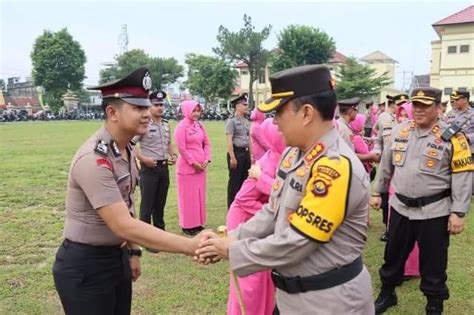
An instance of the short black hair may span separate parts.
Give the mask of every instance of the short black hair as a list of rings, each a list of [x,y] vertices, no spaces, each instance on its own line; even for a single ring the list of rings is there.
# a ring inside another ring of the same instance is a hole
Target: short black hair
[[[106,98],[102,99],[102,103],[101,106],[104,113],[104,116],[106,120],[107,118],[106,108],[110,105],[111,106],[115,106],[113,107],[118,108],[122,106],[124,102],[122,99],[118,98]]]
[[[336,94],[334,90],[330,90],[318,94],[306,96],[298,97],[292,99],[294,106],[295,111],[297,111],[305,104],[309,104],[313,106],[320,114],[323,120],[333,120],[334,116],[337,105],[337,99]]]

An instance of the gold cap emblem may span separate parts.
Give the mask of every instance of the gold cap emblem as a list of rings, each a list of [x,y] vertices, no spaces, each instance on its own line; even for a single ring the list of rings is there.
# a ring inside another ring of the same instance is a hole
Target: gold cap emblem
[[[425,96],[425,93],[421,90],[417,92],[417,96]]]

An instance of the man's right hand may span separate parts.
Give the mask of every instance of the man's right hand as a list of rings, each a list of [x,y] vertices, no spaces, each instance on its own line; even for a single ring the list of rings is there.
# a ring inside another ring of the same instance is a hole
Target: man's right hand
[[[152,158],[144,157],[142,160],[143,163],[149,168],[154,168],[158,165],[157,164],[156,160],[150,159]]]
[[[231,169],[235,169],[237,166],[237,159],[235,158],[230,158],[230,167]]]
[[[378,210],[381,208],[382,200],[381,196],[371,196],[370,199],[369,204],[373,209]]]

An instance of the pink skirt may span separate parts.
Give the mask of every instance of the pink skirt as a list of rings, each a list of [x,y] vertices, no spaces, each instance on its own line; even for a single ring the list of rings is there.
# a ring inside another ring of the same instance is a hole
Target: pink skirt
[[[179,223],[181,227],[188,229],[206,225],[206,181],[207,175],[205,171],[200,173],[183,175],[177,174],[178,205],[179,211]]]

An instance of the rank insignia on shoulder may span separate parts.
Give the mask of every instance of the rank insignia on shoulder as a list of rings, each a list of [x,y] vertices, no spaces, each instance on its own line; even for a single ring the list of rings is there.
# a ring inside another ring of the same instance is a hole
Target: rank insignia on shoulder
[[[323,143],[318,143],[311,149],[308,152],[305,156],[304,158],[305,162],[310,163],[320,156],[320,154],[324,151],[325,147]]]
[[[108,155],[108,147],[107,143],[102,140],[99,140],[96,145],[94,149],[95,152],[101,155],[106,156]]]
[[[111,162],[107,159],[102,158],[98,158],[96,161],[96,164],[99,166],[101,166],[106,168],[112,171],[113,170],[113,166]]]
[[[113,140],[111,140],[110,143],[110,147],[112,152],[114,156],[114,157],[118,157],[121,156],[117,143]]]

